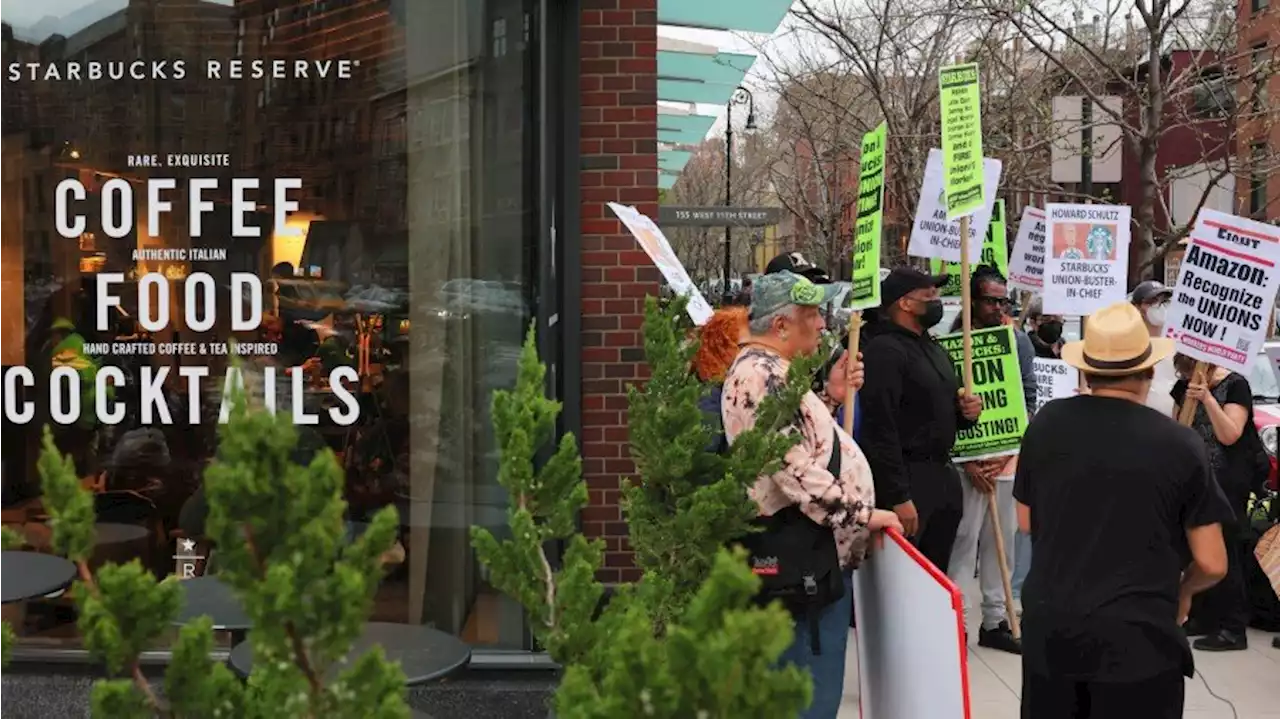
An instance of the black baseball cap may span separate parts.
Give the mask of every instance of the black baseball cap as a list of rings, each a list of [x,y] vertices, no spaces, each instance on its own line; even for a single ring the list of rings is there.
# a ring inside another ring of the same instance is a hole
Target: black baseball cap
[[[893,269],[881,283],[881,307],[887,307],[911,292],[919,289],[934,288],[940,288],[948,283],[948,275],[944,274],[938,275],[927,274],[911,267],[899,267]]]
[[[765,274],[775,274],[783,271],[787,271],[804,277],[817,284],[831,284],[832,280],[826,271],[810,262],[799,252],[782,253],[775,257],[766,265]]]
[[[1136,305],[1139,305],[1152,300],[1160,298],[1171,298],[1173,290],[1157,280],[1148,280],[1138,284],[1134,289],[1131,295],[1131,302]]]

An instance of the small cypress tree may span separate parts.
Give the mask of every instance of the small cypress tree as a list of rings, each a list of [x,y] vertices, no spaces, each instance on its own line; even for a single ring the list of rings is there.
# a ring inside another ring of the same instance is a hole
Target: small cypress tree
[[[362,537],[344,545],[343,473],[331,451],[323,450],[305,467],[289,460],[298,436],[287,416],[249,410],[238,396],[228,424],[221,426],[219,456],[206,472],[205,485],[210,511],[206,529],[218,549],[219,578],[235,591],[254,625],[250,635],[255,658],[253,675],[244,684],[226,666],[210,661],[214,632],[207,616],[179,630],[161,694],[153,690],[137,661],[141,652],[160,643],[181,608],[181,581],[171,576],[159,582],[138,560],[90,571],[95,519],[92,495],[81,486],[70,458],[60,456],[47,429],[39,465],[55,550],[78,565],[79,579],[70,590],[79,611],[78,625],[86,648],[115,678],[95,682],[91,697],[93,716],[114,719],[169,717],[187,719],[329,719],[333,717],[407,718],[404,675],[376,649],[331,679],[325,672],[350,649],[371,611],[374,592],[383,572],[378,558],[392,545],[397,519],[393,507],[380,511]]]
[[[775,664],[793,639],[791,614],[777,605],[761,608],[753,603],[759,585],[740,552],[725,548],[746,532],[756,512],[745,490],[762,473],[773,469],[796,439],[778,431],[793,419],[809,383],[812,360],[795,362],[786,389],[762,402],[757,427],[737,437],[727,458],[708,453],[712,432],[704,426],[697,403],[706,390],[689,374],[690,360],[697,347],[687,341],[682,297],[663,307],[649,297],[644,326],[645,346],[652,377],[643,389],[630,389],[630,432],[639,479],[624,486],[625,511],[643,580],[620,589],[602,612],[597,608],[603,589],[595,578],[603,552],[599,541],[588,541],[575,530],[575,517],[588,500],[573,436],[563,437],[553,457],[538,470],[535,453],[553,437],[560,405],[544,396],[545,370],[538,361],[532,329],[522,351],[516,389],[494,395],[495,430],[502,452],[499,480],[511,495],[509,522],[513,537],[500,541],[484,528],[472,528],[473,543],[498,588],[521,601],[532,616],[533,633],[565,671],[554,704],[561,719],[618,719],[634,717],[794,717],[811,699],[810,679],[800,670]],[[559,570],[552,567],[545,549],[553,540],[567,543]]]

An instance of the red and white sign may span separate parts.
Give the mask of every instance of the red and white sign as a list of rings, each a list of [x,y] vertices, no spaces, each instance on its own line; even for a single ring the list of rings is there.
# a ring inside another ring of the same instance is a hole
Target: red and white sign
[[[1190,236],[1180,269],[1165,327],[1165,335],[1175,340],[1179,351],[1193,358],[1247,375],[1267,336],[1268,324],[1280,279],[1280,227],[1202,208]]]
[[[1044,211],[1028,204],[1023,210],[1016,237],[1008,263],[1009,283],[1011,287],[1038,294],[1043,290],[1045,258],[1046,218]]]
[[[897,531],[887,529],[883,546],[876,549],[854,574],[854,597],[862,719],[971,719],[963,602],[960,590]]]

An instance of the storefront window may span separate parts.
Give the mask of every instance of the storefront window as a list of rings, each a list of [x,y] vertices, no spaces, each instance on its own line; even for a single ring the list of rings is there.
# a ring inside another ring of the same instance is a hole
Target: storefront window
[[[40,499],[36,447],[46,424],[97,496],[100,561],[138,558],[160,575],[173,572],[176,537],[201,537],[203,469],[218,455],[217,429],[225,390],[239,380],[252,400],[293,415],[307,449],[330,447],[345,467],[351,529],[388,504],[401,513],[400,549],[376,600],[375,620],[431,624],[482,646],[526,647],[522,613],[487,584],[470,548],[469,526],[504,527],[507,498],[496,480],[498,456],[488,414],[493,391],[513,386],[516,360],[537,296],[537,2],[533,0],[216,0],[195,1],[6,0],[4,17],[2,334],[4,375],[3,482],[4,522],[24,534],[30,550],[47,551],[48,530]],[[61,597],[30,603],[20,633],[27,645],[75,646],[74,609]]]

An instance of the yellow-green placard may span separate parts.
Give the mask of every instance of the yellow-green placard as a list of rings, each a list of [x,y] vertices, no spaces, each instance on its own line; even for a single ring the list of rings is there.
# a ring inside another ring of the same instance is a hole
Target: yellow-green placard
[[[1004,199],[997,199],[993,206],[992,214],[982,249],[981,264],[996,267],[1004,277],[1008,277],[1008,249]],[[957,262],[945,262],[936,258],[930,260],[931,273],[940,274],[945,272],[948,276],[948,283],[940,289],[942,297],[961,297],[961,265]]]
[[[958,430],[953,455],[956,462],[1017,453],[1028,422],[1027,409],[1016,343],[1011,326],[972,331],[973,357],[973,392],[983,398],[983,408],[979,421],[974,427]],[[957,333],[940,337],[938,341],[949,354],[958,377],[961,372],[963,349],[963,334]]]
[[[942,68],[939,73],[944,179],[948,219],[954,219],[971,214],[984,206],[984,176],[978,64],[970,63]]]
[[[876,129],[864,135],[861,146],[861,159],[853,255],[852,286],[848,307],[859,310],[880,306],[880,291],[881,239],[883,219],[883,201],[887,132],[887,124],[882,122]]]

